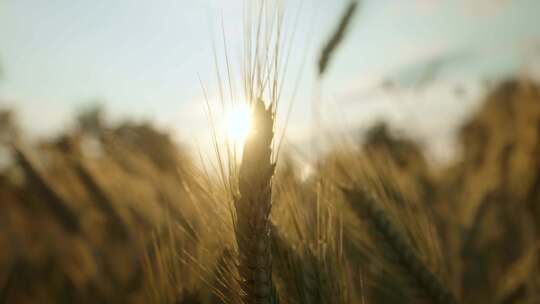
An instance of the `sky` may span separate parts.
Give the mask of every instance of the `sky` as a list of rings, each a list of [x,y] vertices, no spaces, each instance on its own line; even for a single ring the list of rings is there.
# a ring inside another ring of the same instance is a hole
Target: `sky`
[[[343,44],[334,57],[327,75],[322,79],[316,78],[316,64],[319,50],[333,29],[348,1],[306,0],[285,1],[285,33],[295,36],[290,45],[291,52],[285,89],[291,97],[298,79],[299,87],[287,133],[288,140],[299,145],[313,136],[313,99],[318,101],[322,129],[329,132],[343,133],[362,128],[379,119],[388,119],[395,128],[423,139],[435,153],[444,153],[459,123],[476,108],[486,79],[499,79],[520,72],[538,75],[538,60],[540,52],[539,0],[364,0]],[[203,85],[211,99],[216,97],[218,87],[213,49],[222,68],[224,61],[222,23],[231,64],[238,67],[241,47],[244,0],[167,0],[145,1],[119,0],[0,0],[0,106],[16,108],[22,126],[31,134],[42,135],[51,134],[72,123],[73,114],[90,103],[101,100],[112,120],[128,117],[151,120],[161,127],[171,130],[179,140],[203,145],[207,142],[208,124],[205,119]],[[456,99],[453,95],[457,86],[465,88],[466,95]],[[393,83],[393,90],[381,90],[381,83]]]

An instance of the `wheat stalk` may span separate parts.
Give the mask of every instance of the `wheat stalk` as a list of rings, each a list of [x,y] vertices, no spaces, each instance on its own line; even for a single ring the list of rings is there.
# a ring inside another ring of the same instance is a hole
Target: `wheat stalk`
[[[113,235],[122,239],[131,239],[129,228],[115,207],[115,205],[109,196],[99,183],[98,181],[83,160],[79,159],[73,162],[74,169],[82,184],[92,199],[98,209],[105,213],[108,219],[108,224]]]
[[[358,6],[358,0],[352,0],[347,7],[342,16],[336,29],[330,38],[327,42],[322,50],[321,54],[319,58],[318,67],[319,76],[322,76],[325,72],[329,62],[332,56],[337,48],[344,38],[344,37]]]
[[[404,237],[396,228],[382,209],[378,207],[377,200],[367,192],[359,189],[343,189],[344,193],[354,212],[361,218],[368,222],[372,228],[372,231],[382,243],[381,245],[386,249],[383,253],[393,260],[394,263],[400,268],[402,273],[417,290],[431,300],[432,303],[449,304],[453,304],[458,303],[457,299],[450,289],[442,283],[441,279],[424,264]]]
[[[275,169],[275,163],[271,160],[272,151],[271,147],[274,135],[274,115],[271,107],[267,108],[262,100],[259,99],[253,102],[253,118],[255,126],[255,133],[246,140],[239,172],[238,181],[239,196],[235,200],[236,220],[235,229],[239,255],[239,263],[240,285],[243,291],[243,302],[249,304],[276,303],[276,298],[272,281],[272,266],[270,246],[269,217],[272,204],[271,198],[272,188],[272,179]]]
[[[83,233],[83,231],[76,212],[69,208],[69,204],[60,195],[39,171],[24,151],[15,145],[13,147],[13,150],[17,161],[24,173],[27,183],[33,187],[35,192],[41,196],[41,201],[67,232],[73,235],[79,235]]]

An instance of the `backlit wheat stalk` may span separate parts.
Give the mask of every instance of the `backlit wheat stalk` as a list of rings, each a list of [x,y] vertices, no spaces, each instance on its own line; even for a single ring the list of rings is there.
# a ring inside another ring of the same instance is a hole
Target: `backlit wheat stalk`
[[[271,109],[266,107],[262,99],[254,102],[253,117],[255,124],[255,133],[245,142],[242,160],[239,171],[239,196],[235,201],[235,206],[237,218],[236,223],[236,235],[239,254],[239,273],[241,277],[241,287],[244,293],[243,299],[245,303],[276,303],[276,297],[272,280],[272,260],[270,246],[269,216],[271,208],[272,181],[275,165],[271,159],[272,149],[274,117]]]

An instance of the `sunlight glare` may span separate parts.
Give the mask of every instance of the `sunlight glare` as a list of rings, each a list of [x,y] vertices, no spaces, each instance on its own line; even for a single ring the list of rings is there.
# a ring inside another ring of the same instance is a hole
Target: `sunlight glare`
[[[233,142],[237,144],[242,145],[251,132],[252,123],[251,119],[250,108],[245,104],[241,104],[229,110],[226,116],[226,126],[228,139]]]

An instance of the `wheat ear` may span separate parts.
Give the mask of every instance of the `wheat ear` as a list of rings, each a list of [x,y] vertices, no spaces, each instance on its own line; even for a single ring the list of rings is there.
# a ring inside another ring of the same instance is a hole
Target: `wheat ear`
[[[423,263],[403,236],[396,228],[389,219],[384,210],[378,207],[377,200],[371,195],[365,191],[357,189],[344,189],[345,196],[350,204],[354,212],[361,218],[368,222],[374,232],[383,244],[383,247],[388,250],[387,254],[392,257],[396,265],[403,270],[402,272],[417,290],[430,299],[432,303],[449,304],[454,304],[458,303],[457,298],[427,266]]]
[[[275,169],[275,163],[271,160],[272,149],[274,118],[272,106],[267,108],[262,100],[259,99],[253,102],[253,119],[255,126],[254,133],[245,142],[242,159],[239,171],[239,195],[235,202],[236,215],[235,230],[239,254],[239,263],[240,285],[244,293],[242,297],[245,304],[276,303],[276,297],[272,280],[272,266],[270,246],[269,217],[271,206],[272,179]]]
[[[21,167],[25,174],[27,182],[40,197],[42,202],[63,227],[68,232],[74,235],[78,235],[82,233],[82,228],[77,215],[73,210],[69,208],[67,203],[39,171],[25,153],[18,146],[12,146],[17,162]]]
[[[349,27],[353,16],[357,9],[358,5],[358,0],[352,0],[347,7],[342,16],[337,27],[323,48],[319,58],[318,67],[319,76],[323,75],[325,72],[329,62],[333,55],[335,51],[344,38],[348,27]]]

